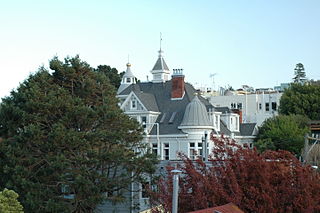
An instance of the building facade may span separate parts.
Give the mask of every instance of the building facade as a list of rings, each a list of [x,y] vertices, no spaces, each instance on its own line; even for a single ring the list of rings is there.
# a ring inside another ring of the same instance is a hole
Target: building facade
[[[240,93],[234,92],[226,94],[228,95],[212,96],[208,97],[208,101],[216,107],[228,107],[231,109],[236,109],[241,111],[242,117],[242,123],[255,123],[259,126],[268,118],[278,115],[278,111],[280,103],[280,99],[283,93],[278,91],[270,90],[257,90],[254,92],[244,92]]]
[[[158,58],[151,71],[152,77],[152,81],[137,83],[133,74],[130,63],[127,64],[127,69],[123,77],[121,85],[117,91],[117,95],[120,101],[119,106],[127,115],[141,123],[145,131],[143,142],[148,144],[153,153],[157,155],[161,163],[158,167],[162,167],[170,161],[174,161],[179,160],[178,153],[183,153],[192,159],[201,158],[206,157],[214,147],[213,143],[210,139],[210,135],[220,136],[222,134],[227,137],[231,137],[242,144],[252,144],[257,129],[255,123],[249,123],[245,124],[241,123],[239,114],[232,111],[227,107],[215,107],[206,99],[200,96],[191,84],[185,82],[185,76],[182,69],[174,69],[171,73],[163,57],[163,51],[160,49]],[[131,194],[131,206],[138,206],[140,210],[149,209],[148,199],[144,194],[143,184],[138,183],[131,187],[138,190]],[[138,210],[131,209],[130,212],[137,212]],[[121,212],[119,208],[117,212]]]

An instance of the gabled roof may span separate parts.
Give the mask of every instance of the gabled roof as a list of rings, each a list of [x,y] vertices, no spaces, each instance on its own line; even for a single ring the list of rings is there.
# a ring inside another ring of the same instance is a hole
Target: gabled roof
[[[157,106],[155,98],[153,94],[148,93],[144,93],[140,91],[141,92],[134,92],[134,93],[137,97],[147,109],[149,111],[159,112],[158,106]]]
[[[229,203],[224,205],[211,208],[200,210],[189,212],[190,213],[244,213],[239,207],[232,203]]]

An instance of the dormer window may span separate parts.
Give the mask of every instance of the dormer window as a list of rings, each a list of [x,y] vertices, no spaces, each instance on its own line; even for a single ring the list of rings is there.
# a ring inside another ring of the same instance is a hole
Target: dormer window
[[[131,83],[131,78],[126,78],[126,83]]]

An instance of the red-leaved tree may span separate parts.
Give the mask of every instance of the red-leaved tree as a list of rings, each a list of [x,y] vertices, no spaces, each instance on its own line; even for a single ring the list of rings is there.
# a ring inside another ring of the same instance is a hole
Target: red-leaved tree
[[[290,153],[286,151],[268,151],[260,154],[255,150],[244,148],[236,144],[234,141],[224,137],[218,138],[211,138],[215,146],[209,161],[206,163],[200,159],[195,161],[191,160],[185,155],[181,154],[182,163],[177,163],[175,166],[182,171],[179,184],[180,189],[179,194],[179,212],[186,212],[213,207],[232,202],[245,212],[271,213],[316,212],[320,212],[320,175],[309,166],[304,166]],[[172,176],[170,172],[173,168],[173,165],[168,165],[167,170],[168,176],[162,179],[158,183],[158,191],[151,193],[151,203],[155,206],[161,205],[167,211],[171,211],[172,193]]]

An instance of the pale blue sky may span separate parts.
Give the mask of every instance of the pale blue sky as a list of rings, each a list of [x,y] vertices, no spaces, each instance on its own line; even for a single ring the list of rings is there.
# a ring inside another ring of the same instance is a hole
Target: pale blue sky
[[[293,76],[295,64],[300,62],[304,64],[308,78],[320,79],[320,1],[316,0],[270,0],[266,1],[252,0],[235,1],[217,0],[167,0],[157,1],[149,0],[123,1],[119,0],[111,1],[96,0],[88,1],[57,0],[53,1],[23,1],[13,0],[11,1],[0,1],[0,98],[8,94],[41,65],[48,66],[48,60],[57,55],[61,59],[67,56],[73,56],[77,54],[94,67],[101,64],[107,64],[123,72],[129,53],[133,73],[142,81],[146,80],[147,74],[151,80],[150,72],[158,56],[159,42],[159,33],[162,32],[163,38],[162,48],[164,52],[164,57],[170,69],[183,68],[186,80],[194,84],[211,86],[210,73],[217,73],[215,80],[216,86],[223,86],[230,85],[238,89],[243,83],[256,88],[267,87],[272,87],[283,82],[290,82]]]

